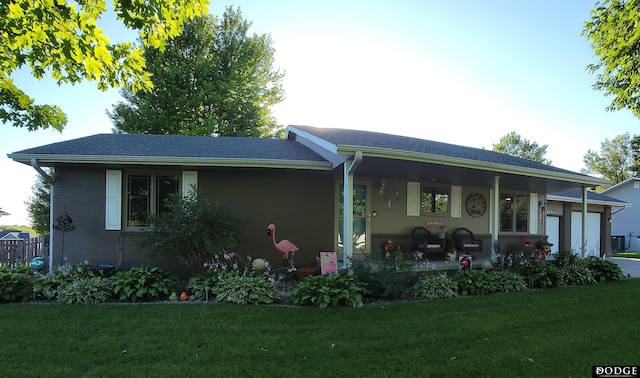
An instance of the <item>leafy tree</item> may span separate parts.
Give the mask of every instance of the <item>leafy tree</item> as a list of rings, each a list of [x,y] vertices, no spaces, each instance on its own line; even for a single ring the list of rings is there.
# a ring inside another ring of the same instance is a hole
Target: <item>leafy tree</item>
[[[637,177],[640,172],[640,136],[634,135],[630,142],[631,155],[633,163],[630,167],[633,176]]]
[[[243,19],[240,11],[228,6],[221,19],[213,16],[198,17],[186,23],[182,35],[168,42],[165,51],[147,45],[143,51],[154,87],[152,91],[135,93],[127,89],[120,91],[127,102],[121,102],[113,106],[112,112],[108,112],[115,127],[113,132],[164,134],[264,137],[274,135],[281,131],[270,111],[270,106],[279,103],[284,98],[281,83],[283,74],[273,68],[274,54],[270,37],[266,35],[249,35],[248,30],[251,24]]]
[[[597,152],[592,150],[587,151],[583,158],[584,163],[586,168],[582,169],[582,173],[589,174],[596,173],[611,181],[615,184],[623,181],[631,177],[631,169],[633,165],[633,158],[631,152],[631,142],[629,133],[625,133],[617,136],[611,140],[607,139],[601,143],[601,151]]]
[[[545,158],[547,151],[548,145],[543,145],[541,146],[536,143],[523,138],[514,131],[512,131],[501,138],[497,144],[493,144],[493,151],[530,160],[544,164],[551,165],[551,161]]]
[[[596,76],[596,81],[592,88],[604,92],[606,96],[614,96],[611,104],[607,107],[608,111],[626,109],[630,109],[636,117],[640,117],[640,72],[638,68],[640,64],[640,29],[638,25],[638,15],[640,11],[640,2],[636,1],[616,0],[599,0],[591,12],[591,17],[584,25],[582,34],[591,44],[592,50],[599,59],[598,63],[588,65],[587,70]]]
[[[167,203],[168,211],[154,215],[151,220],[152,230],[149,234],[148,241],[152,249],[152,254],[165,253],[176,257],[183,263],[196,271],[203,267],[203,263],[213,261],[215,256],[228,252],[232,252],[239,243],[243,224],[241,220],[235,218],[228,207],[218,202],[212,202],[198,196],[196,192],[192,190],[186,198],[176,195],[172,196]]]
[[[106,11],[105,0],[84,0],[80,1],[64,0],[11,0],[0,2],[0,121],[33,130],[51,127],[61,132],[68,119],[58,106],[36,105],[32,98],[15,85],[11,77],[12,73],[28,66],[35,78],[42,79],[47,73],[60,84],[75,84],[85,80],[96,81],[100,91],[113,87],[123,87],[133,91],[151,89],[150,73],[146,71],[142,50],[127,42],[111,43],[96,22]],[[186,20],[207,13],[208,0],[113,0],[113,9],[117,17],[127,28],[137,30],[144,45],[162,49],[166,39],[178,36]]]
[[[51,184],[40,175],[38,175],[36,181],[32,187],[32,196],[25,202],[31,223],[31,227],[40,235],[48,235],[50,230],[50,204]],[[53,169],[49,169],[45,168],[45,173],[50,176],[53,176]]]

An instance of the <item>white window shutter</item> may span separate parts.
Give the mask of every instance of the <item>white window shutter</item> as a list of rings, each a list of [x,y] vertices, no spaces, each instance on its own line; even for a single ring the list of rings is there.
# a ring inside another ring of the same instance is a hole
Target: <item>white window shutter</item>
[[[118,170],[106,170],[106,195],[105,218],[105,230],[121,230],[122,213],[122,171]]]
[[[197,188],[198,176],[198,171],[182,171],[182,194],[183,198],[186,198],[190,192]]]
[[[407,216],[420,216],[420,182],[407,182]]]
[[[529,200],[530,198],[529,205],[530,205],[529,210],[529,233],[533,234],[537,234],[537,229],[538,223],[537,219],[538,207],[538,193],[530,193]]]
[[[451,186],[451,200],[450,207],[451,217],[456,218],[460,218],[461,216],[462,201],[461,186]]]

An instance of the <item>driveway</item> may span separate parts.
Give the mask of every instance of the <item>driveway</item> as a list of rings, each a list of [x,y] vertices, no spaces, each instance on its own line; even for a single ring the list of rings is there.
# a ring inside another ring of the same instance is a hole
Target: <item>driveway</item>
[[[621,268],[623,272],[625,277],[640,278],[640,259],[620,258],[608,257],[607,260],[611,261],[617,264]]]

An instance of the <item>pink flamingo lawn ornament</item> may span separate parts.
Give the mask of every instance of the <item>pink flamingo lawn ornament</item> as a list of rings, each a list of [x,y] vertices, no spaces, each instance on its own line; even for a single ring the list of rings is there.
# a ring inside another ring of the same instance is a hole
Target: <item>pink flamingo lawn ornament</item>
[[[287,260],[293,267],[293,257],[295,253],[300,249],[289,240],[282,240],[276,243],[275,234],[276,230],[276,226],[273,224],[269,224],[267,228],[267,234],[272,236],[272,240],[275,248],[283,255],[283,265]]]

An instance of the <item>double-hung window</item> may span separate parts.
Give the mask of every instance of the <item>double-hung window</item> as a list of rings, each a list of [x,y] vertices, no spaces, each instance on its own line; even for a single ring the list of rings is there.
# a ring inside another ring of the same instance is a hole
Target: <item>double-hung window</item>
[[[130,174],[126,176],[126,207],[127,211],[126,222],[126,227],[146,227],[150,226],[150,215],[162,213],[167,211],[167,201],[171,195],[179,193],[179,175],[155,174]]]
[[[449,193],[449,189],[445,187],[422,186],[421,195],[420,210],[421,214],[431,215],[432,214],[449,214],[449,204],[450,200]]]
[[[529,197],[525,195],[510,193],[501,193],[500,198],[500,231],[513,232],[528,232],[529,208]]]

